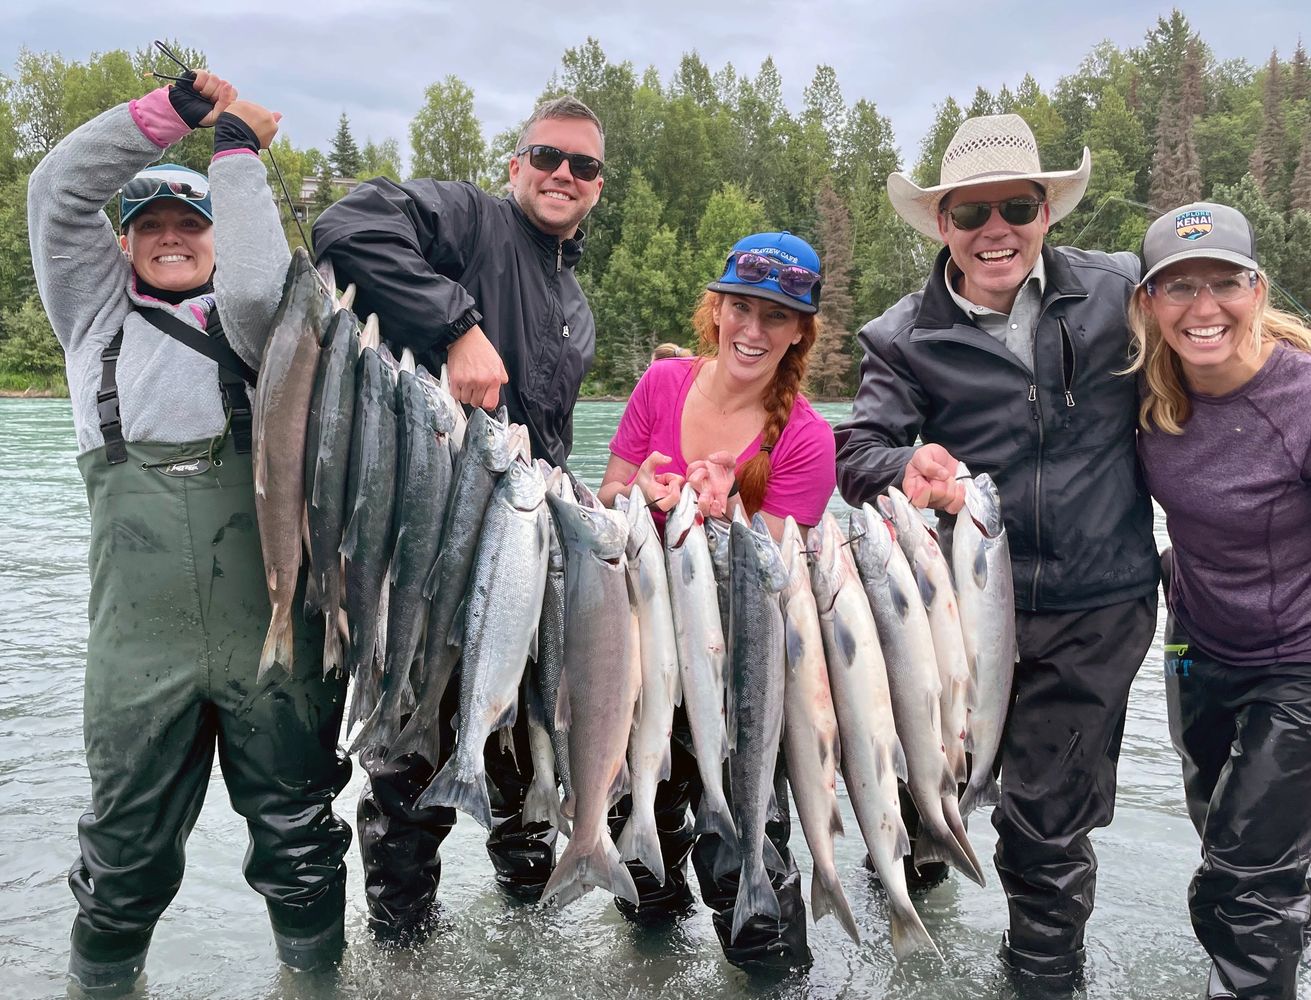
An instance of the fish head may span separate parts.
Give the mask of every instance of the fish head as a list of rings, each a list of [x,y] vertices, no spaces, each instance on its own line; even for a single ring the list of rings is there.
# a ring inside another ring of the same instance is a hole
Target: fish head
[[[456,410],[459,405],[444,387],[420,364],[414,373],[423,390],[426,403],[429,409],[432,425],[439,434],[450,435],[458,422]]]
[[[679,502],[667,515],[665,529],[665,543],[667,550],[673,551],[683,546],[692,531],[699,526],[704,525],[704,519],[698,507],[696,491],[686,484],[682,488]]]
[[[508,469],[514,457],[516,442],[507,423],[493,417],[486,410],[476,409],[466,428],[464,450],[493,473],[500,474]]]
[[[628,525],[628,537],[626,550],[630,559],[635,558],[640,550],[655,534],[655,526],[643,492],[635,482],[628,497],[616,496],[616,509],[625,514]],[[618,501],[623,501],[622,507]]]
[[[862,579],[879,582],[887,576],[890,560],[897,545],[895,525],[866,502],[859,511],[854,511],[850,516],[849,534],[852,556]]]
[[[735,519],[730,528],[730,555],[734,577],[744,574],[757,583],[760,588],[768,593],[778,593],[786,587],[789,578],[778,547],[763,519],[758,513],[750,526],[742,519]]]
[[[806,559],[806,552],[800,529],[792,516],[788,515],[785,519],[782,538],[778,545],[783,564],[788,576],[788,584],[784,591],[785,595],[791,595],[803,587],[809,589],[809,571]]]
[[[542,507],[546,494],[546,483],[536,465],[517,456],[503,474],[497,485],[497,489],[506,502],[516,509],[523,511],[532,511]]]
[[[817,606],[822,612],[832,608],[845,578],[842,556],[845,551],[844,542],[839,524],[832,513],[826,512],[818,524],[811,528],[806,541],[806,552],[809,562],[810,579]]]
[[[624,554],[628,531],[627,519],[617,512],[598,507],[593,508],[547,492],[546,498],[566,549],[586,551],[605,561],[616,561]]]
[[[1001,504],[998,490],[990,475],[984,473],[965,482],[965,506],[960,514],[968,516],[986,538],[993,539],[1000,537],[1005,529],[1001,513]]]

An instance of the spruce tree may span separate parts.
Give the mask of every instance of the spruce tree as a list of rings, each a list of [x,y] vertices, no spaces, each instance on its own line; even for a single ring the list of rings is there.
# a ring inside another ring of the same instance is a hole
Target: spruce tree
[[[351,132],[348,118],[344,110],[339,119],[338,129],[331,141],[331,149],[328,158],[337,177],[354,177],[363,170],[363,161],[361,153]]]
[[[1266,199],[1276,205],[1282,201],[1285,190],[1284,174],[1286,135],[1284,126],[1283,103],[1282,70],[1276,50],[1272,52],[1267,68],[1262,107],[1262,127],[1249,162],[1249,171]]]
[[[1299,158],[1290,189],[1289,207],[1292,212],[1300,210],[1311,212],[1311,123],[1305,129]]]
[[[817,245],[823,264],[824,280],[820,301],[821,333],[811,353],[808,380],[818,394],[833,395],[850,391],[855,357],[851,332],[853,303],[849,288],[852,268],[852,226],[850,212],[835,188],[831,178],[826,176],[821,182],[816,199],[818,222]]]

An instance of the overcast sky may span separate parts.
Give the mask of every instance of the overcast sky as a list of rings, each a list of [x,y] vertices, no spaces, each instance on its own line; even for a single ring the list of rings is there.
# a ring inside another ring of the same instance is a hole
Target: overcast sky
[[[207,52],[212,68],[237,84],[243,95],[284,113],[283,132],[297,145],[326,147],[342,110],[348,114],[357,140],[395,138],[408,158],[408,126],[428,84],[454,73],[472,88],[486,138],[524,118],[567,49],[595,36],[611,62],[631,61],[638,72],[653,64],[667,83],[683,53],[695,49],[713,72],[728,62],[753,77],[765,56],[772,55],[783,79],[785,103],[794,111],[818,64],[833,65],[848,105],[866,97],[892,120],[904,160],[914,161],[937,104],[950,94],[967,104],[976,85],[1015,87],[1027,71],[1048,90],[1104,38],[1123,48],[1138,43],[1167,7],[1120,0],[1070,4],[1037,0],[895,3],[884,0],[773,0],[525,3],[518,0],[302,0],[229,0],[225,3],[7,0],[0,7],[0,67],[10,72],[20,47],[59,51],[67,60],[85,60],[92,52],[146,46],[154,37],[172,37]],[[1181,8],[1218,57],[1264,62],[1275,45],[1286,58],[1304,33],[1311,42],[1311,16],[1306,0],[1262,0],[1258,3],[1206,0]]]

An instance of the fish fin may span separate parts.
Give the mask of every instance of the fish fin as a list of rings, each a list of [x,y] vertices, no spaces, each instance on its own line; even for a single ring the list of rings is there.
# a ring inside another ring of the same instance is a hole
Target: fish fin
[[[770,794],[766,806],[766,813],[767,819],[776,820],[783,818],[783,813],[780,806],[775,788],[771,788]]]
[[[663,748],[662,755],[657,768],[657,777],[659,781],[665,781],[670,778],[672,769],[672,762],[671,743],[666,743]]]
[[[955,766],[949,760],[944,768],[940,781],[938,790],[944,797],[949,796],[956,797],[958,785],[955,770]]]
[[[768,916],[776,920],[780,919],[780,910],[776,893],[763,866],[755,869],[751,877],[747,877],[745,867],[740,877],[738,891],[733,910],[733,922],[730,937],[730,943],[734,943],[741,930],[752,916]]]
[[[467,596],[462,597],[457,607],[449,630],[447,634],[447,645],[459,649],[462,645],[466,620]]]
[[[681,706],[683,702],[683,687],[681,670],[675,670],[672,688],[673,704],[677,707]]]
[[[331,620],[325,622],[324,635],[323,671],[325,677],[342,670],[344,659],[344,653],[341,634]]]
[[[914,848],[913,863],[918,867],[929,861],[940,861],[951,865],[981,886],[985,885],[984,878],[959,816],[954,796],[943,796],[944,824],[936,828],[926,824],[921,826]]]
[[[789,618],[784,619],[784,637],[785,663],[790,665],[800,663],[804,655],[804,644],[801,634]]]
[[[766,868],[781,874],[787,874],[788,868],[776,846],[767,836],[762,842],[762,856]]]
[[[570,729],[572,722],[571,708],[567,685],[568,673],[567,667],[562,668],[556,698],[554,728],[559,732],[566,732]]]
[[[899,738],[894,735],[892,743],[892,764],[894,773],[902,783],[908,783],[908,771],[907,762],[903,746]]]
[[[965,682],[965,704],[968,712],[972,712],[979,707],[979,694],[974,665],[971,661],[969,675]]]
[[[860,943],[859,931],[836,870],[831,867],[822,870],[817,865],[812,874],[812,886],[811,899],[813,920],[817,923],[824,916],[831,914],[835,916],[856,945]]]
[[[424,758],[433,767],[440,758],[440,706],[454,669],[455,660],[448,658],[447,662],[438,665],[438,670],[429,673],[410,719],[391,744],[390,753],[394,758],[406,753],[415,753]]]
[[[528,656],[534,663],[538,659],[539,641],[540,617],[538,623],[533,626],[529,639]]]
[[[292,653],[294,641],[294,633],[290,610],[282,610],[282,604],[277,604],[274,608],[269,628],[263,648],[257,674],[257,683],[263,681],[277,664],[283,666],[289,676],[292,672]]]
[[[629,768],[626,759],[621,762],[608,791],[606,800],[607,810],[611,807],[621,798],[631,790],[631,781]]]
[[[712,859],[712,871],[716,881],[720,881],[729,873],[738,871],[742,865],[741,840],[736,835],[733,843],[721,840]]]
[[[971,566],[971,573],[975,584],[980,591],[985,590],[987,585],[988,577],[987,547],[980,544],[976,551],[974,560]]]
[[[734,857],[732,867],[737,867],[739,863],[736,857],[740,849],[737,831],[728,806],[722,795],[717,795],[717,801],[713,801],[710,794],[704,792],[694,822],[694,834],[713,834],[718,836],[724,847],[731,851]]]
[[[423,585],[422,593],[426,599],[431,600],[435,595],[440,577],[440,570],[442,562],[439,552],[430,571]]]
[[[845,830],[841,814],[836,795],[831,797],[831,810],[829,820],[829,832],[832,837],[845,836]]]
[[[889,818],[894,825],[894,844],[892,853],[894,858],[900,859],[911,855],[912,849],[908,832],[903,819],[899,814],[892,814]]]
[[[570,840],[543,891],[542,900],[555,902],[558,906],[564,906],[582,896],[593,887],[602,888],[636,906],[639,901],[636,887],[630,873],[620,858],[619,853],[603,824],[598,838],[590,850],[584,851],[581,841],[574,839]]]
[[[361,519],[358,505],[352,506],[351,515],[343,532],[342,540],[338,552],[348,560],[352,560],[358,548]]]
[[[913,568],[917,585],[926,608],[931,605],[936,595],[936,588],[929,576],[923,564],[917,560]]]
[[[895,899],[889,895],[891,945],[896,959],[901,962],[919,950],[929,950],[941,960],[942,955],[923,923],[909,898]]]
[[[858,650],[858,645],[855,637],[844,619],[838,618],[834,622],[834,638],[842,663],[849,664],[855,661]]]
[[[503,752],[508,752],[514,764],[516,771],[522,773],[517,758],[517,753],[513,736],[513,730],[509,726],[498,730],[499,749]]]
[[[416,804],[419,809],[437,806],[449,806],[469,814],[490,831],[493,825],[489,797],[484,773],[480,770],[474,779],[465,779],[458,776],[459,756],[453,756],[446,764],[419,797]]]
[[[657,831],[654,821],[654,814],[641,814],[634,812],[628,817],[618,839],[617,846],[621,859],[625,861],[638,861],[655,877],[660,885],[664,886],[666,878],[665,869]]]
[[[966,790],[960,801],[959,809],[963,819],[976,809],[997,806],[1000,801],[1000,791],[996,779],[989,774],[985,780],[978,785],[971,784]]]

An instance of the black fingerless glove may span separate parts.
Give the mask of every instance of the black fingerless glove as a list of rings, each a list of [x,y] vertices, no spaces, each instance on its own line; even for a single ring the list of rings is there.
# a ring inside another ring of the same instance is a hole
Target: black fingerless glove
[[[243,149],[258,153],[260,143],[257,135],[243,119],[226,111],[220,114],[214,128],[214,155],[224,152]]]
[[[173,84],[169,89],[169,99],[174,110],[186,125],[192,129],[200,128],[200,122],[213,111],[214,104],[199,95],[192,87],[191,81]]]

